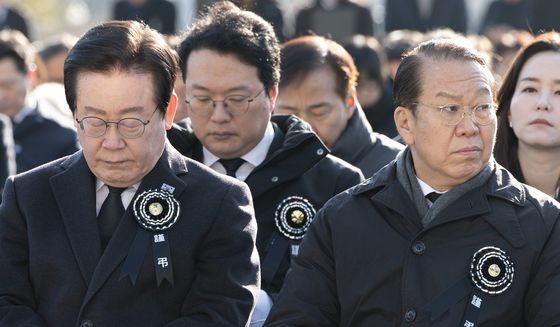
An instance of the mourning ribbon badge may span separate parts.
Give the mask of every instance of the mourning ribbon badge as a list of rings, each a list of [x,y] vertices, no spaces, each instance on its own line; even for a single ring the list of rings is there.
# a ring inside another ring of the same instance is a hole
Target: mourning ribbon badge
[[[474,327],[478,326],[479,322],[479,314],[486,300],[486,296],[493,296],[498,295],[504,292],[510,287],[513,282],[514,274],[514,264],[510,257],[500,248],[492,246],[486,246],[475,252],[472,258],[470,269],[470,278],[474,286],[467,304],[461,326]]]
[[[177,200],[173,197],[172,193],[174,189],[164,184],[160,190],[147,190],[138,195],[133,202],[133,211],[135,219],[139,225],[136,234],[122,268],[119,279],[123,279],[129,277],[133,286],[136,282],[150,244],[152,245],[153,260],[156,276],[157,284],[158,288],[165,279],[172,285],[174,284],[173,273],[173,267],[169,241],[169,236],[165,233],[168,229],[172,228],[179,218],[181,209]]]
[[[479,326],[480,318],[480,313],[486,303],[488,296],[498,296],[506,292],[513,282],[514,278],[514,263],[504,250],[494,246],[486,246],[476,250],[472,257],[468,274],[428,303],[426,309],[430,314],[431,321],[435,321],[441,317],[449,308],[467,298],[467,304],[459,327],[474,327]]]

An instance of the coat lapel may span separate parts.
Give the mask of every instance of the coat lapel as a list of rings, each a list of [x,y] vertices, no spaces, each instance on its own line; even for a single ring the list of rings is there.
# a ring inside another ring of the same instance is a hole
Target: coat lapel
[[[70,157],[61,164],[64,171],[52,177],[50,181],[53,193],[60,211],[67,235],[80,270],[86,284],[89,284],[93,273],[100,257],[99,236],[97,232],[97,223],[95,205],[95,180],[86,163],[81,151]]]
[[[109,278],[125,258],[128,252],[137,230],[140,227],[133,214],[133,203],[138,195],[147,190],[157,190],[161,189],[162,185],[166,184],[174,188],[173,194],[175,198],[179,197],[186,187],[186,183],[177,176],[187,172],[186,159],[179,154],[176,150],[167,144],[162,156],[150,173],[144,177],[135,195],[127,209],[99,262],[92,277],[91,283],[83,303],[84,306]],[[118,277],[119,270],[114,274]],[[120,282],[129,282],[127,279]],[[154,286],[156,282],[154,279]]]

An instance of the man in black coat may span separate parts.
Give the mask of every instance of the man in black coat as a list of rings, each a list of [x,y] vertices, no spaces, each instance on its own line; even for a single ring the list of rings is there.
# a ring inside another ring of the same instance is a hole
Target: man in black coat
[[[141,23],[113,21],[93,27],[83,36],[69,53],[64,69],[66,97],[73,114],[83,150],[7,180],[0,214],[0,326],[243,326],[247,324],[259,290],[259,258],[255,247],[256,225],[249,189],[240,182],[216,173],[204,166],[179,154],[166,140],[166,130],[171,127],[177,103],[173,86],[178,68],[176,55],[160,34]]]
[[[30,63],[29,58],[30,44],[23,34],[18,31],[0,31],[0,87],[3,93],[0,102],[0,113],[7,115],[11,119],[16,159],[16,168],[18,173],[23,172],[48,162],[73,153],[79,149],[77,137],[75,128],[60,114],[49,110],[45,104],[31,98],[28,94],[28,83],[27,76]]]
[[[553,198],[519,182],[493,159],[492,152],[496,132],[495,93],[493,76],[482,56],[464,41],[437,40],[422,43],[403,59],[395,77],[396,126],[408,147],[371,179],[329,201],[319,212],[302,243],[299,256],[293,260],[283,288],[266,324],[270,326],[496,326],[560,326],[560,206]]]
[[[356,94],[356,86],[358,73],[351,55],[338,43],[320,36],[303,36],[288,41],[281,46],[281,77],[275,114],[293,114],[308,122],[334,155],[361,169],[365,177],[370,177],[386,164],[393,160],[397,154],[404,146],[386,136],[373,131],[357,101]]]
[[[271,25],[255,14],[240,9],[228,2],[221,2],[211,7],[207,15],[194,22],[181,43],[179,51],[183,75],[185,79],[187,106],[190,121],[185,129],[172,131],[168,135],[173,145],[183,154],[199,161],[219,172],[228,174],[246,182],[252,193],[258,225],[257,244],[262,266],[262,291],[253,319],[257,325],[263,322],[272,301],[269,296],[279,291],[290,262],[290,257],[297,255],[298,245],[315,213],[329,198],[360,182],[364,178],[357,168],[328,154],[328,150],[312,131],[308,125],[297,118],[284,116],[270,119],[277,93],[277,85],[279,77],[279,46]]]

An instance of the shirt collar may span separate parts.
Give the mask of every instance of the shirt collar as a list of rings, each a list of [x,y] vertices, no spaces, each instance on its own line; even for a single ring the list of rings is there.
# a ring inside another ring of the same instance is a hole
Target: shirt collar
[[[416,176],[418,182],[422,191],[424,196],[425,196],[430,193],[434,192],[440,194],[442,194],[446,192],[441,192],[434,189],[429,185]]]
[[[244,155],[241,158],[255,167],[259,165],[265,160],[266,156],[274,138],[274,130],[272,124],[269,122],[266,129],[264,134],[260,142],[252,149]],[[207,148],[203,146],[203,164],[209,167],[216,163],[220,158],[210,152]]]

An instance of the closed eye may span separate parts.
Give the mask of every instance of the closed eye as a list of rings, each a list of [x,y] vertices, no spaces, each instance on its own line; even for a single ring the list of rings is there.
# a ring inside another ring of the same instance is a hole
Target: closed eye
[[[455,105],[451,104],[452,105],[445,105],[440,107],[441,110],[448,113],[454,113],[460,111],[461,107],[459,105]]]

